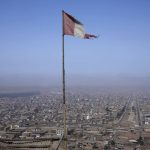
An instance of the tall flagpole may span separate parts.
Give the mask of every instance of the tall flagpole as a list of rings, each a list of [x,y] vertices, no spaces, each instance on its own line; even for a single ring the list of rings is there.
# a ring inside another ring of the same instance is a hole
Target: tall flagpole
[[[65,59],[64,54],[64,18],[63,14],[64,16],[64,11],[62,11],[62,77],[63,91],[63,100],[64,114],[64,136],[65,146],[65,150],[67,150],[67,135],[66,120],[66,101],[65,86],[65,64],[64,57]]]

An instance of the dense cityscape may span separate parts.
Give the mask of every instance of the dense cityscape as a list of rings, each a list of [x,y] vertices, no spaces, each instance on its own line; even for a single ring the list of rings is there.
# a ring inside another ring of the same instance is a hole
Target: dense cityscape
[[[67,144],[68,150],[78,149],[79,150],[97,150],[120,149],[131,150],[135,149],[138,150],[142,149],[146,150],[150,149],[150,97],[149,90],[115,90],[101,89],[100,91],[94,92],[89,91],[75,92],[71,91],[67,93]],[[58,149],[63,150],[64,146],[62,138],[64,131],[63,109],[61,92],[56,90],[49,92],[27,93],[22,96],[18,95],[1,96],[0,101],[0,147],[3,149],[49,149],[53,150]]]
[[[150,0],[123,0],[73,0],[0,0],[0,150],[150,150],[150,47]]]

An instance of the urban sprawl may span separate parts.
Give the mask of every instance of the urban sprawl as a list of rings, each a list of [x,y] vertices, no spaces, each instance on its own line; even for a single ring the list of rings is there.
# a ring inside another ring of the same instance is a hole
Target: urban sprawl
[[[67,117],[67,144],[68,150],[115,150],[119,149],[130,150],[150,150],[150,95],[149,90],[145,89],[141,90],[126,90],[116,89],[112,90],[106,89],[93,92],[89,90],[81,92],[83,90],[76,92],[70,91],[66,93]],[[21,95],[10,96],[4,95],[0,97],[0,150],[6,150],[13,149],[24,150],[31,149],[36,150],[40,149],[47,150],[64,150],[63,133],[64,135],[64,112],[62,98],[62,93],[58,90],[52,90],[49,92],[41,92],[40,94],[26,95]]]

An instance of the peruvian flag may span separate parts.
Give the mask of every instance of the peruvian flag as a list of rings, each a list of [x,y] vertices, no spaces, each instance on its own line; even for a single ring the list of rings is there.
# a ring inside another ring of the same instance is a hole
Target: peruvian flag
[[[89,34],[87,34],[85,33],[83,24],[79,21],[69,14],[63,11],[63,34],[66,35],[70,35],[81,38],[85,39],[96,38],[97,38],[97,36]]]

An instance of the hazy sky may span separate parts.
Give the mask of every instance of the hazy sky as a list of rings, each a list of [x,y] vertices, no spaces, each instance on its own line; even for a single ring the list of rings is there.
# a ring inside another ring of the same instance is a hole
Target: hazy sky
[[[131,81],[135,82],[139,80],[146,82],[150,79],[150,0],[83,0],[32,0],[0,0],[0,78],[1,86],[16,85],[14,84],[25,85],[41,85],[59,84],[61,80],[62,67],[61,64],[61,53],[62,16],[61,13],[62,9],[71,14],[84,24],[87,33],[100,35],[99,39],[89,40],[85,40],[69,36],[65,36],[65,48],[66,74],[68,83],[87,83],[100,84],[103,79],[111,82]]]

